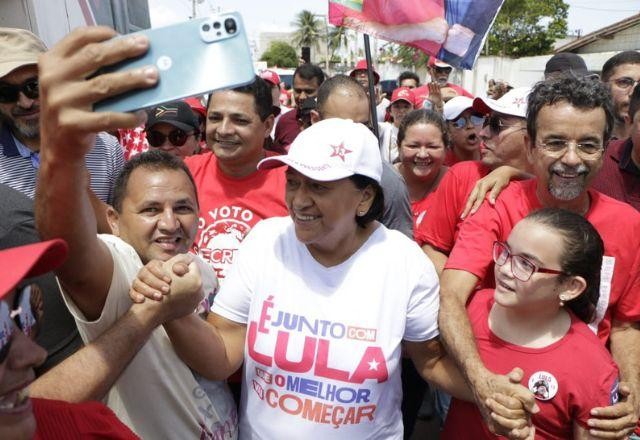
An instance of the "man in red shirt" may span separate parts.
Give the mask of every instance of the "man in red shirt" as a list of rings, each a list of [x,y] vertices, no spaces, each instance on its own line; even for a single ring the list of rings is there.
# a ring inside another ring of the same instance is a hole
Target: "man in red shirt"
[[[493,240],[505,241],[514,225],[531,211],[543,207],[560,207],[584,215],[600,233],[605,245],[605,256],[603,260],[597,316],[591,325],[603,342],[608,341],[612,354],[620,369],[623,401],[611,407],[597,409],[592,415],[603,419],[590,419],[590,432],[594,434],[603,431],[630,433],[638,420],[640,396],[640,302],[637,297],[640,286],[640,215],[629,206],[588,188],[601,166],[604,148],[614,124],[613,110],[606,87],[589,80],[567,78],[537,84],[528,97],[527,126],[528,140],[527,155],[536,178],[510,184],[493,206],[485,203],[476,214],[464,222],[441,277],[440,329],[449,352],[458,362],[474,392],[478,406],[485,413],[485,399],[498,389],[503,391],[514,386],[505,382],[486,368],[478,355],[465,306],[476,285],[484,281],[491,268],[491,251]]]
[[[415,232],[416,240],[434,263],[440,273],[453,246],[462,220],[461,216],[470,193],[477,182],[496,168],[505,165],[524,171],[530,169],[526,157],[526,113],[527,97],[531,88],[524,87],[514,89],[497,100],[477,98],[473,101],[473,112],[487,115],[484,126],[479,134],[481,139],[481,161],[464,161],[451,167],[441,181],[433,197],[432,206],[436,209],[428,209],[428,214]]]
[[[265,138],[269,136],[273,125],[272,98],[269,86],[263,79],[256,77],[255,81],[249,85],[233,89],[214,92],[209,99],[206,132],[207,144],[212,151],[199,155],[189,157],[185,161],[195,180],[200,205],[198,231],[194,244],[194,251],[213,266],[222,283],[240,244],[254,225],[264,218],[288,215],[284,199],[285,179],[283,169],[257,171],[257,163],[267,154],[263,148]]]
[[[626,139],[619,139],[611,141],[608,145],[605,155],[602,168],[594,180],[593,188],[611,197],[628,203],[640,211],[640,87],[636,86],[630,100],[627,119],[631,128],[630,137]]]
[[[634,88],[640,81],[640,52],[632,50],[621,52],[613,56],[606,61],[603,66],[601,76],[602,81],[608,85],[614,105],[615,124],[612,135],[612,139],[626,139],[629,135],[629,126],[625,118],[628,114],[630,96]]]
[[[428,64],[429,73],[431,77],[431,81],[436,84],[442,89],[449,88],[458,96],[466,96],[470,98],[474,98],[473,95],[460,86],[449,82],[449,77],[453,69],[450,65],[437,59],[434,57],[430,57]],[[414,89],[417,107],[422,109],[424,102],[430,97],[429,83],[423,85]]]
[[[301,65],[295,70],[293,78],[293,96],[297,107],[301,106],[302,102],[308,98],[316,96],[318,89],[325,79],[325,75],[321,68],[315,65],[306,63]],[[277,149],[287,149],[300,132],[298,124],[298,115],[297,108],[282,115],[275,128],[273,146]]]

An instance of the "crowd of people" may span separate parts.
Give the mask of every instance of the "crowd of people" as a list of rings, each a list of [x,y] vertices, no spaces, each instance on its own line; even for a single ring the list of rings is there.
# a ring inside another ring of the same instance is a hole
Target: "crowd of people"
[[[132,113],[94,113],[93,103],[134,89],[152,87],[159,79],[155,67],[92,77],[102,66],[144,54],[150,43],[143,37],[116,38],[113,29],[94,27],[74,30],[51,49],[26,30],[0,27],[0,439],[62,438],[225,439],[409,439],[424,402],[435,404],[443,438],[638,439],[640,412],[640,91],[640,51],[624,51],[613,56],[595,74],[577,54],[557,53],[546,64],[544,80],[521,88],[494,81],[477,97],[450,81],[452,67],[431,57],[427,82],[412,72],[403,72],[389,100],[380,94],[380,75],[363,60],[347,75],[328,76],[318,65],[302,64],[294,72],[290,108],[277,72],[263,71],[249,84]]]

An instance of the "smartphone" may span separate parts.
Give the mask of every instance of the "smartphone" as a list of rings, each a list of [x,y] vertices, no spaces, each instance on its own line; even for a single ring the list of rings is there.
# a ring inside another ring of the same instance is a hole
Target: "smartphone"
[[[94,110],[103,111],[127,112],[150,107],[188,97],[206,94],[216,90],[237,87],[251,83],[256,78],[249,46],[241,16],[236,12],[227,12],[164,27],[137,32],[148,36],[150,43],[148,51],[140,57],[134,58],[100,69],[95,75],[151,65],[155,65],[159,72],[159,80],[155,87],[130,91],[95,103]]]

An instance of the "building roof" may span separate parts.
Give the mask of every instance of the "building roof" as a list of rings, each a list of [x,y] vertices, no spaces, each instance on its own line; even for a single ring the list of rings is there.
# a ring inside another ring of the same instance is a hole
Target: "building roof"
[[[613,38],[613,35],[621,31],[634,26],[640,24],[640,13],[605,27],[576,39],[569,43],[559,47],[554,50],[555,53],[564,52],[572,52],[589,44],[601,39],[609,39]]]

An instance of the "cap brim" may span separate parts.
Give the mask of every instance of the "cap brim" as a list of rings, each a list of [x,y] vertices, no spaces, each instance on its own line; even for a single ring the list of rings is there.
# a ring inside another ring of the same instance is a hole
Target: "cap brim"
[[[24,60],[8,62],[0,63],[0,78],[4,77],[13,71],[19,68],[26,66],[33,65],[37,65],[37,60]]]
[[[409,99],[403,98],[398,98],[397,100],[391,101],[387,108],[389,108],[395,103],[400,101],[404,101],[408,103],[413,106],[415,105],[414,102],[410,101]]]
[[[197,130],[197,128],[184,123],[178,121],[166,120],[157,120],[151,125],[147,125],[147,129],[151,128],[156,125],[161,123],[165,123],[173,126],[182,130],[186,132]]]
[[[506,115],[511,116],[523,118],[527,116],[520,114],[515,114],[512,108],[501,105],[498,101],[488,98],[484,99],[479,97],[475,97],[473,103],[473,109],[478,112],[482,114],[487,114],[492,111]]]
[[[23,279],[40,275],[59,267],[66,258],[68,249],[66,242],[60,239],[53,240],[22,246],[12,248],[0,251],[0,267],[6,268],[0,276],[0,299],[7,294]]]
[[[279,156],[275,156],[263,159],[257,165],[258,170],[263,170],[277,168],[283,166],[289,166],[304,175],[314,180],[327,182],[330,181],[334,181],[352,176],[354,173],[342,168],[333,168],[326,164],[323,164],[319,166],[309,166],[311,165],[301,163],[292,158],[288,155],[283,155]]]

